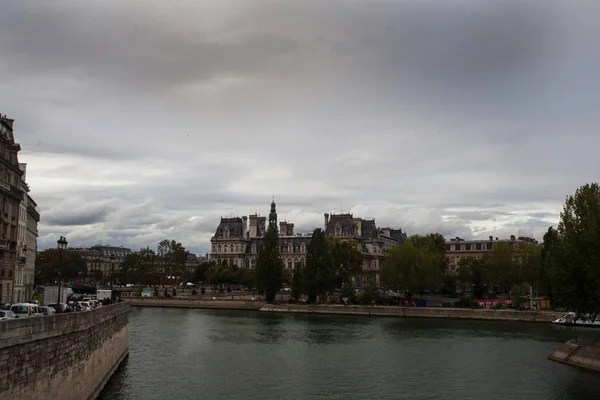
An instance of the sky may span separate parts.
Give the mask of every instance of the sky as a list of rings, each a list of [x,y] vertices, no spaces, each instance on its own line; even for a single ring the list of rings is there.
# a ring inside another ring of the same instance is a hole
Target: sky
[[[280,220],[294,221],[297,231],[303,234],[323,225],[323,213],[348,212],[412,234],[440,233],[448,237],[479,238],[527,235],[541,239],[548,227],[557,224],[565,197],[587,182],[597,181],[599,175],[600,27],[596,20],[600,4],[592,1],[561,1],[323,0],[134,0],[74,1],[3,1],[0,16],[0,112],[15,120],[15,139],[21,144],[20,161],[27,163],[27,179],[41,214],[39,248],[54,247],[60,235],[66,235],[70,246],[109,244],[134,248],[155,247],[161,239],[176,239],[193,252],[205,253],[221,217],[267,214],[274,195]]]

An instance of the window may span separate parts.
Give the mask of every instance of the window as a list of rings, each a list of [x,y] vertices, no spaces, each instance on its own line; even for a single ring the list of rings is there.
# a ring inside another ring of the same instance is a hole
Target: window
[[[293,268],[292,263],[291,259],[290,261],[289,259],[287,263],[288,265],[288,269],[292,269]]]
[[[455,245],[451,245],[450,247],[450,251],[455,251]]]
[[[256,259],[253,258],[251,262],[252,266],[252,268],[255,268],[256,266]]]
[[[245,259],[245,267],[247,270],[250,266],[250,264],[249,259]]]
[[[222,250],[221,245],[218,245],[218,253],[221,253]]]

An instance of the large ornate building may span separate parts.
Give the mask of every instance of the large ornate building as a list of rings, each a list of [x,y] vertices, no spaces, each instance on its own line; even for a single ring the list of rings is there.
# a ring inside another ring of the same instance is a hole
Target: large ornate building
[[[355,242],[363,254],[364,258],[363,271],[363,279],[373,278],[378,282],[380,269],[388,249],[406,240],[406,234],[400,230],[396,230],[388,228],[376,228],[375,221],[359,218],[354,218],[352,214],[330,214],[325,213],[324,230],[326,236]],[[254,214],[247,217],[222,218],[211,241],[211,259],[219,264],[227,264],[239,268],[255,269],[258,256],[259,247],[266,232],[266,218]],[[306,262],[306,253],[312,234],[298,234],[294,232],[294,224],[283,220],[279,225],[280,255],[284,264],[285,269],[292,271],[298,265]],[[269,225],[277,226],[276,204],[273,200],[269,216]]]

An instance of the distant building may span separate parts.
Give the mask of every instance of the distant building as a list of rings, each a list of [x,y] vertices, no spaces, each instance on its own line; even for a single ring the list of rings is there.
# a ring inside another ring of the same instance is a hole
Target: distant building
[[[499,243],[503,243],[515,248],[519,247],[520,243],[531,243],[535,244],[539,243],[535,239],[526,237],[521,237],[517,238],[512,234],[509,239],[500,239],[489,236],[488,240],[465,240],[458,237],[446,241],[446,255],[448,262],[449,272],[453,274],[457,272],[460,260],[467,258],[481,259],[488,254],[492,252],[493,248]]]
[[[106,245],[95,245],[88,248],[78,249],[82,258],[86,263],[87,273],[88,277],[93,277],[101,273],[104,279],[108,278],[114,272],[119,272],[122,264],[126,257],[133,252],[128,248]]]
[[[386,253],[389,248],[406,240],[406,235],[400,230],[394,230],[389,228],[377,229],[375,221],[359,218],[354,218],[352,214],[330,215],[326,213],[323,228],[325,235],[342,240],[350,240],[356,242],[357,246],[363,254],[364,258],[363,270],[365,273],[363,279],[371,277],[378,282],[380,268]],[[266,231],[266,218],[254,214],[247,217],[222,218],[211,241],[211,248],[210,259],[219,264],[227,264],[239,268],[256,268],[259,248]],[[280,221],[279,226],[280,256],[286,270],[292,271],[297,265],[306,263],[306,253],[312,234],[298,234],[294,232],[294,222]],[[277,226],[276,202],[272,201],[269,216],[269,225]]]

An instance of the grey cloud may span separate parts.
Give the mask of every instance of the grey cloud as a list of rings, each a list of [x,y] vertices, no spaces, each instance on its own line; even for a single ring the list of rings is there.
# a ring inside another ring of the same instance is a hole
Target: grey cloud
[[[0,17],[0,101],[3,112],[16,119],[16,135],[23,148],[19,159],[28,163],[28,179],[42,214],[40,246],[55,246],[56,236],[67,234],[75,244],[124,243],[137,248],[154,244],[166,237],[179,240],[195,251],[205,251],[221,215],[268,214],[268,203],[274,194],[281,217],[294,221],[297,229],[306,232],[322,224],[322,212],[342,210],[414,233],[437,231],[449,236],[473,237],[502,236],[529,229],[536,236],[543,234],[545,221],[555,221],[565,197],[579,185],[597,179],[600,163],[596,155],[600,80],[597,76],[600,58],[594,48],[600,36],[597,20],[598,4],[525,3],[418,1],[399,2],[211,1],[165,6],[163,1],[108,0],[91,4],[68,0],[51,5],[43,1],[30,0],[3,5]],[[77,194],[77,202],[66,201]]]

